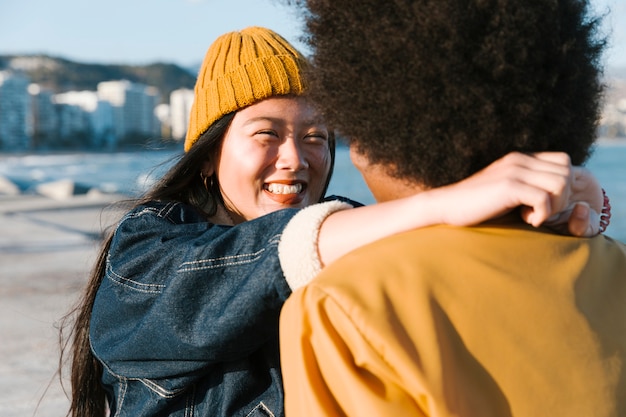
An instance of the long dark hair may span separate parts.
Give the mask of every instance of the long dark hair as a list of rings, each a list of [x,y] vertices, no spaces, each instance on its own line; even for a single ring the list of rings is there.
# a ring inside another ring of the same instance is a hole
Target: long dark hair
[[[70,360],[71,404],[67,415],[75,417],[104,417],[106,412],[106,394],[100,380],[103,372],[101,363],[96,359],[91,351],[89,333],[91,314],[96,295],[105,274],[106,260],[113,236],[113,230],[110,230],[102,245],[96,262],[83,293],[75,307],[61,320],[60,333],[61,353],[59,365],[59,375],[62,379],[64,364]],[[210,184],[208,188],[200,174],[205,161],[218,155],[224,135],[233,118],[235,113],[230,113],[215,122],[160,180],[141,197],[130,202],[130,209],[151,201],[177,201],[194,206],[208,218],[216,213],[218,205],[223,203],[217,180],[205,181]],[[331,132],[329,139],[329,147],[331,155],[331,166],[321,198],[325,195],[333,171],[335,155],[335,135]]]
[[[100,381],[103,369],[100,363],[91,352],[89,333],[91,314],[97,291],[104,276],[107,256],[114,233],[111,229],[104,241],[86,287],[76,306],[63,318],[60,330],[61,348],[60,371],[66,361],[70,359],[71,403],[68,415],[76,417],[104,417],[106,410],[106,395]],[[231,113],[223,117],[212,125],[198,140],[158,182],[140,198],[130,203],[131,208],[153,200],[184,202],[204,211],[207,216],[213,215],[221,198],[218,189],[212,188],[207,190],[200,176],[200,172],[205,161],[209,158],[217,155],[224,134],[235,113]]]

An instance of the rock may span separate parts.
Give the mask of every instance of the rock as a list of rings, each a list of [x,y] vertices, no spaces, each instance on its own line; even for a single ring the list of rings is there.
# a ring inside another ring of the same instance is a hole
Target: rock
[[[69,179],[63,179],[61,180],[40,184],[35,187],[35,191],[39,194],[56,200],[61,200],[68,199],[76,195],[85,194],[89,191],[89,187],[82,186]]]
[[[5,177],[1,176],[0,177],[0,195],[19,195],[21,192],[18,186],[10,180]]]

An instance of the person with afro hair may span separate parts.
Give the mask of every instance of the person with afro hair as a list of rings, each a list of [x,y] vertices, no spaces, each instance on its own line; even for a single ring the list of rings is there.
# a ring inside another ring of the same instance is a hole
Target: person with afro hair
[[[528,227],[515,212],[473,227],[435,226],[387,237],[350,252],[323,270],[313,282],[293,293],[281,310],[281,355],[287,416],[555,416],[626,416],[626,245],[603,235],[575,240],[544,227]],[[599,35],[600,19],[591,14],[588,0],[305,0],[297,2],[303,9],[312,62],[310,95],[327,121],[350,143],[351,157],[378,201],[389,201],[462,181],[502,157],[549,151],[583,165],[592,152],[602,93],[601,60],[606,40]]]

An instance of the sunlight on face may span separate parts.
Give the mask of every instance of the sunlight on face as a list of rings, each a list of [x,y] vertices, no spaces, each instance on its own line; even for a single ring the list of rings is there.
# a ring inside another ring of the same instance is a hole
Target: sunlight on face
[[[268,213],[285,208],[301,208],[318,202],[321,197],[331,165],[329,142],[329,133],[325,125],[321,123],[317,114],[303,97],[276,97],[264,100],[237,112],[225,134],[215,169],[226,208],[235,223],[253,219]]]

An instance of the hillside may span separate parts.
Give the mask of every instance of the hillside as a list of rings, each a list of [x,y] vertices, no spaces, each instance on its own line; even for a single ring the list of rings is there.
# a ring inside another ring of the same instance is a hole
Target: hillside
[[[168,102],[171,91],[180,88],[193,88],[197,76],[189,71],[174,64],[166,63],[157,63],[141,66],[93,64],[74,62],[61,58],[42,55],[0,55],[0,70],[9,69],[25,73],[33,82],[58,93],[74,90],[90,90],[95,91],[99,82],[124,79],[134,82],[157,87],[161,93],[163,102]]]

